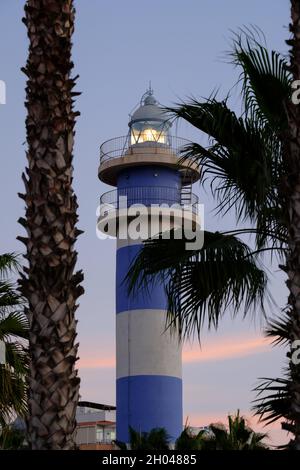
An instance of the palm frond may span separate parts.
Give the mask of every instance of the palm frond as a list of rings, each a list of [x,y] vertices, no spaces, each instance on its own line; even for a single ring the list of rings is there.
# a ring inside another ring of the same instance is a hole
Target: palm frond
[[[24,304],[24,300],[16,289],[14,284],[8,280],[8,275],[14,270],[19,269],[18,259],[15,254],[5,254],[0,256],[0,340],[5,342],[5,352],[6,360],[5,364],[0,364],[0,425],[5,426],[12,416],[16,414],[23,417],[27,409],[27,401],[26,396],[27,386],[25,377],[28,372],[29,360],[28,352],[25,347],[29,328],[27,318],[23,310]]]
[[[12,312],[1,318],[0,315],[0,340],[4,340],[11,336],[27,339],[28,337],[29,324],[26,316],[21,310],[16,312]]]
[[[0,279],[2,279],[7,276],[10,272],[18,270],[20,267],[19,261],[18,259],[18,255],[14,253],[7,253],[0,255]]]
[[[263,422],[267,425],[272,424],[272,423],[281,419],[290,420],[290,405],[292,400],[291,391],[291,387],[292,383],[289,376],[282,378],[263,378],[259,380],[261,381],[254,390],[257,394],[257,398],[253,402],[253,410],[255,411],[255,415],[259,416],[261,422]]]
[[[237,450],[241,451],[250,450],[266,450],[267,448],[263,441],[268,435],[264,433],[256,433],[248,426],[244,417],[239,414],[239,409],[235,415],[228,415],[228,422],[227,426],[220,424],[212,424],[208,427],[212,433],[212,437],[207,441],[209,445],[208,450]],[[206,451],[206,446],[202,448]]]
[[[9,422],[13,415],[24,416],[27,410],[27,404],[26,393],[27,387],[23,375],[17,373],[11,368],[6,365],[0,365],[0,425]]]
[[[131,266],[126,279],[129,284],[129,291],[132,295],[135,289],[146,288],[157,282],[165,284],[168,303],[168,323],[180,336],[187,337],[196,334],[200,337],[200,331],[206,320],[209,328],[217,326],[226,309],[230,309],[233,315],[243,309],[245,315],[258,308],[264,313],[264,296],[268,295],[266,274],[258,264],[256,256],[252,256],[250,248],[240,240],[232,235],[204,231],[204,245],[200,250],[188,251],[185,246],[185,240],[177,240],[175,233],[171,240],[161,239],[155,239],[147,240]]]
[[[234,207],[238,221],[248,217],[255,221],[260,211],[269,206],[275,206],[274,179],[278,178],[281,152],[280,145],[269,130],[260,126],[254,121],[237,117],[235,113],[228,108],[226,100],[219,102],[215,98],[202,102],[193,100],[189,103],[180,105],[175,108],[167,108],[177,117],[181,117],[208,135],[212,141],[208,149],[197,143],[184,146],[182,159],[196,162],[201,167],[202,181],[210,180],[210,185],[213,195],[217,197],[219,211],[225,213]]]
[[[205,438],[205,434],[207,434],[207,430],[201,430],[195,435],[193,435],[193,434],[190,427],[186,426],[180,435],[177,439],[175,445],[175,449],[178,451],[184,451],[201,450]]]
[[[291,337],[291,330],[292,322],[289,315],[285,312],[282,316],[268,321],[267,327],[265,331],[266,338],[267,337],[273,338],[273,345],[285,344],[289,344]]]
[[[164,428],[154,428],[147,432],[138,432],[131,427],[129,427],[130,442],[131,450],[169,450],[169,446],[170,438]]]
[[[274,206],[270,205],[266,207],[261,207],[257,215],[256,226],[257,231],[256,234],[256,245],[258,249],[267,246],[277,248],[272,252],[276,252],[277,258],[281,261],[283,260],[286,254],[287,241],[288,237],[287,226],[283,216],[284,212],[278,199],[278,204]]]
[[[0,314],[1,312],[5,312],[9,311],[13,306],[13,308],[24,303],[24,301],[20,294],[17,291],[14,284],[6,280],[7,281],[0,281]]]
[[[0,449],[3,450],[17,450],[23,448],[25,448],[25,437],[26,439],[25,431],[14,428],[12,425],[5,425],[0,431]]]
[[[281,132],[287,128],[287,118],[284,104],[291,94],[291,84],[292,78],[287,61],[277,52],[273,50],[269,51],[263,43],[262,45],[250,31],[242,31],[235,35],[233,39],[233,50],[230,55],[234,65],[241,69],[240,80],[242,84],[242,92],[244,100],[244,108],[247,116],[254,120],[259,120],[263,125],[267,125],[275,132]]]
[[[6,365],[17,374],[25,376],[27,374],[29,365],[29,357],[28,350],[24,346],[19,343],[15,342],[6,343]]]

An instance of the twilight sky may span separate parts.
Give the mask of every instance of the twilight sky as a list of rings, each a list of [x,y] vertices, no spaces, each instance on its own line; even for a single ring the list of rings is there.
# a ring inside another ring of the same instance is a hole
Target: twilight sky
[[[82,399],[115,404],[114,309],[115,243],[111,240],[99,240],[96,236],[96,211],[99,195],[111,188],[98,181],[97,174],[100,143],[110,138],[127,134],[128,114],[137,103],[151,79],[156,98],[166,106],[189,96],[208,97],[214,89],[219,89],[219,97],[224,97],[236,82],[239,74],[226,60],[232,32],[243,26],[256,25],[264,31],[269,47],[286,54],[287,50],[284,40],[288,37],[289,0],[228,0],[224,2],[217,0],[128,0],[76,0],[77,11],[76,28],[74,39],[74,75],[79,74],[77,89],[82,92],[75,107],[81,112],[76,129],[74,170],[74,185],[79,201],[80,228],[85,230],[77,245],[79,256],[78,267],[83,268],[85,275],[85,295],[81,298],[77,316],[79,323],[81,393]],[[284,364],[284,350],[270,347],[262,335],[263,320],[257,315],[244,321],[241,316],[232,320],[229,311],[217,332],[204,332],[201,350],[197,342],[186,345],[183,356],[184,388],[184,416],[191,425],[204,425],[214,421],[225,420],[226,414],[238,408],[255,423],[250,411],[255,394],[251,392],[259,377],[274,377],[279,375]],[[7,105],[0,105],[0,156],[1,160],[0,183],[0,213],[1,219],[0,250],[21,252],[23,247],[15,238],[23,232],[16,219],[24,215],[23,203],[16,194],[23,191],[21,173],[25,165],[25,115],[24,100],[25,77],[19,69],[25,64],[28,44],[25,27],[21,22],[24,0],[0,0],[0,79],[7,83]],[[216,230],[235,228],[234,215],[218,218],[212,211],[214,205],[209,191],[205,192],[197,183],[194,188],[205,208],[205,224],[207,229]],[[278,311],[287,302],[284,280],[276,264],[272,265],[271,284]],[[196,141],[204,141],[200,133],[185,123],[179,123],[177,135]],[[287,437],[278,424],[268,430],[272,443],[285,442]],[[240,104],[238,90],[231,91],[231,104],[238,111]],[[274,306],[271,313],[277,313]]]

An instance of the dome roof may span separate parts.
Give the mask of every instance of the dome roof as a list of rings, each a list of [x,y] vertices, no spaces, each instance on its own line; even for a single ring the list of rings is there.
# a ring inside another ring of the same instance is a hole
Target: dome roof
[[[144,105],[157,105],[157,102],[154,96],[152,95],[154,94],[148,94],[144,100]]]
[[[149,121],[153,120],[162,121],[167,121],[169,117],[165,110],[164,111],[155,98],[151,90],[146,92],[146,94],[142,97],[141,104],[136,111],[132,114],[131,119],[129,125],[137,121]]]

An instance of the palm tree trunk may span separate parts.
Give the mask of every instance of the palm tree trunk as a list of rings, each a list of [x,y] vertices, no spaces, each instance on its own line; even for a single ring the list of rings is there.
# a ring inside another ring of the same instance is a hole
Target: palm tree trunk
[[[20,219],[27,232],[27,238],[19,237],[26,245],[28,266],[20,282],[22,291],[28,302],[28,313],[30,321],[30,347],[31,361],[29,379],[29,397],[28,436],[32,449],[74,449],[75,414],[79,393],[79,380],[75,366],[77,355],[75,310],[77,298],[84,292],[79,283],[84,279],[81,272],[74,273],[77,256],[73,246],[80,231],[76,229],[77,215],[77,202],[72,187],[72,158],[75,118],[78,113],[73,111],[73,90],[76,78],[71,78],[72,63],[71,58],[71,39],[74,27],[74,13],[73,0],[26,0],[24,22],[27,27],[29,40],[29,54],[26,66],[23,70],[28,78],[26,90],[27,96],[26,104],[27,112],[26,126],[28,149],[27,155],[28,167],[23,178],[26,190],[25,195],[20,195],[26,202],[26,220]]]
[[[288,278],[287,284],[289,291],[289,303],[291,307],[289,314],[291,318],[290,337],[291,352],[287,355],[290,359],[291,388],[290,393],[291,398],[290,415],[290,420],[291,424],[284,427],[293,432],[294,438],[290,443],[290,447],[296,450],[300,450],[300,365],[295,363],[292,356],[294,349],[293,342],[300,339],[300,106],[295,104],[290,101],[286,105],[289,125],[286,142],[283,154],[286,171],[286,175],[284,181],[284,194],[286,203],[287,221],[289,231],[287,260],[286,265],[286,270]],[[290,64],[294,80],[300,80],[300,4],[299,0],[291,0],[291,19],[290,30],[292,34],[292,39],[286,42],[291,46],[290,53]]]

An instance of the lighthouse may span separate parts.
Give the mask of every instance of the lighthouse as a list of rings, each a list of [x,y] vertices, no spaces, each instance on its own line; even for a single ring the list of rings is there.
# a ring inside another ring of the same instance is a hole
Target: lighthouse
[[[139,233],[147,233],[153,235],[164,230],[171,221],[172,227],[177,227],[188,217],[194,222],[197,218],[197,208],[198,198],[192,192],[192,184],[199,179],[199,169],[195,163],[181,158],[181,149],[189,142],[184,139],[172,136],[170,118],[154,97],[153,91],[150,87],[142,97],[139,104],[130,116],[128,135],[103,142],[100,149],[100,163],[98,175],[101,181],[116,188],[100,196],[100,206],[105,208],[100,214],[98,225],[101,231],[117,237],[116,264],[116,376],[117,440],[129,443],[129,427],[139,432],[147,432],[154,428],[165,428],[173,443],[182,431],[183,422],[182,409],[182,372],[181,347],[177,337],[166,328],[167,302],[164,284],[159,283],[140,289],[131,296],[128,291],[128,285],[124,280],[133,261],[143,246],[143,238]],[[142,230],[135,236],[127,229],[133,217],[131,209],[140,205],[154,212],[154,217],[144,216]]]

